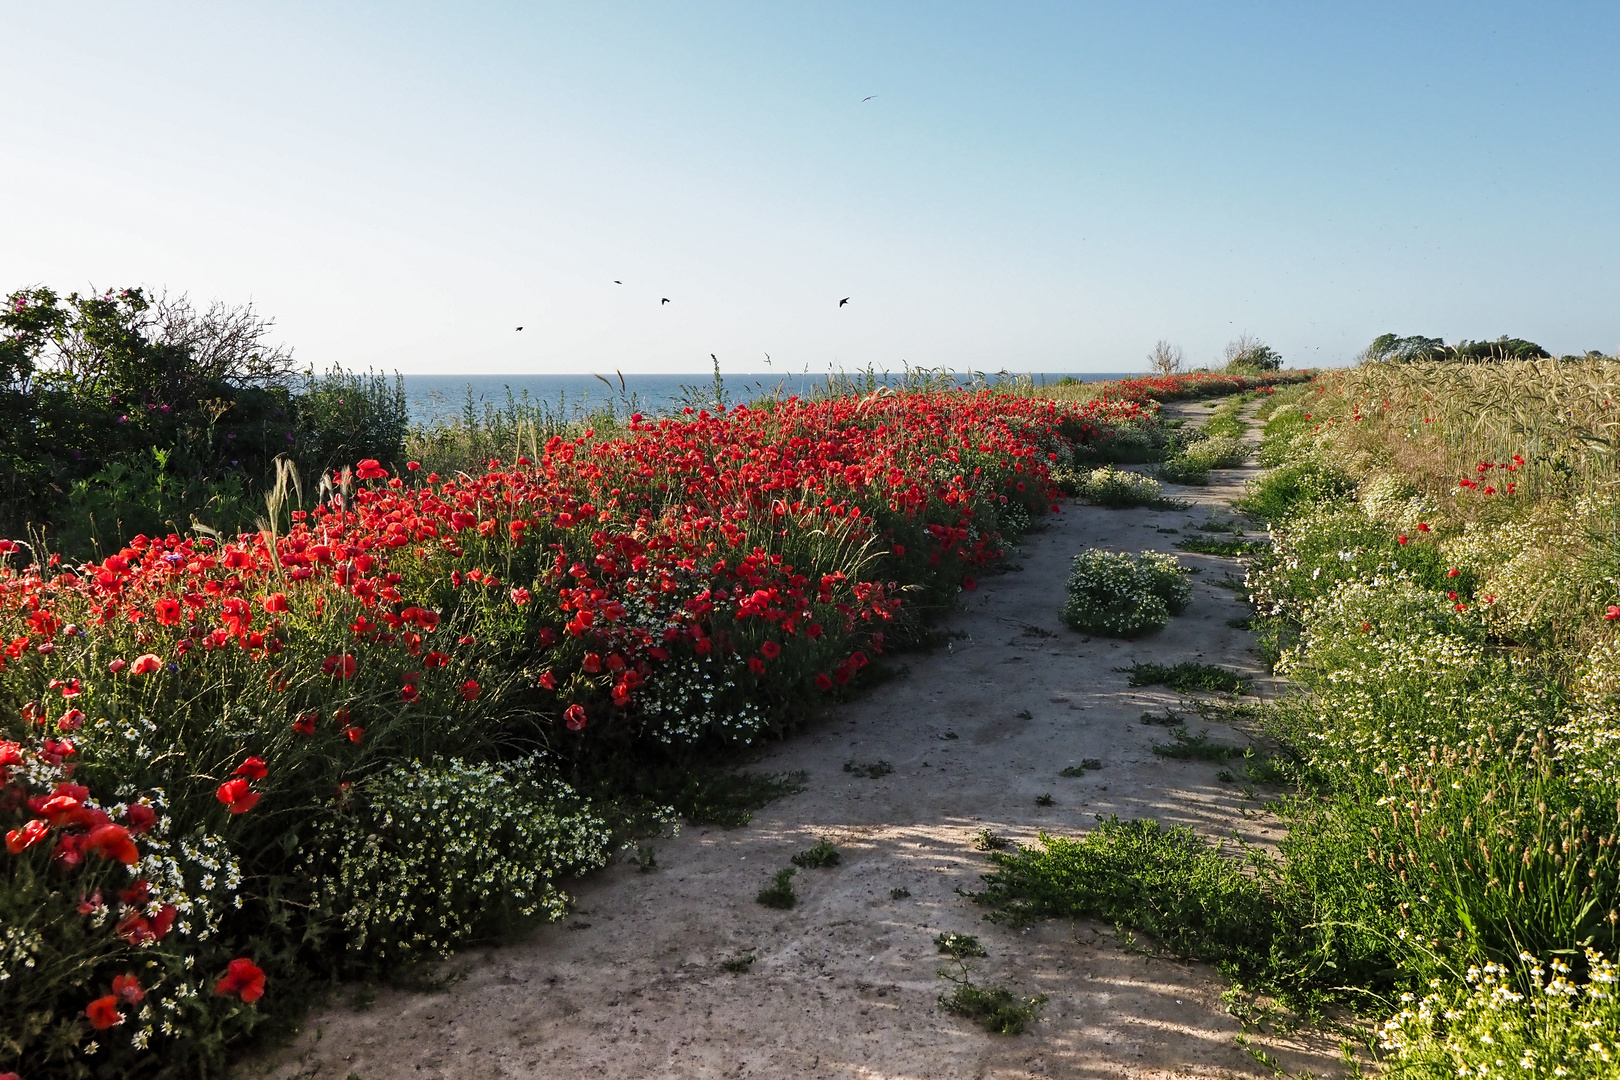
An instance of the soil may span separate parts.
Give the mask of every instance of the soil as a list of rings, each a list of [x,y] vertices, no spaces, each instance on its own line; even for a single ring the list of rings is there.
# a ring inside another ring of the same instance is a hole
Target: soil
[[[1256,469],[1222,470],[1208,488],[1169,488],[1190,510],[1115,510],[1071,504],[1008,557],[1016,571],[983,579],[948,628],[956,636],[948,648],[899,658],[899,675],[761,755],[751,769],[806,772],[807,790],[769,804],[743,829],[688,827],[655,845],[657,870],[644,873],[626,858],[576,884],[576,913],[519,941],[463,952],[445,965],[466,977],[438,994],[384,988],[362,1009],[335,998],[312,1011],[301,1033],[279,1052],[242,1065],[238,1076],[285,1078],[725,1077],[970,1078],[1272,1076],[1236,1038],[1242,1030],[1222,1000],[1228,983],[1209,967],[1154,957],[1103,925],[1053,921],[1021,931],[991,924],[959,890],[975,891],[988,864],[973,842],[984,828],[1021,842],[1085,832],[1099,816],[1146,817],[1269,846],[1281,833],[1256,794],[1217,779],[1220,764],[1157,758],[1150,749],[1166,730],[1140,722],[1141,713],[1180,707],[1181,697],[1160,687],[1131,688],[1118,669],[1137,661],[1217,663],[1255,677],[1258,694],[1273,694],[1249,634],[1227,623],[1249,612],[1241,594],[1213,582],[1242,570],[1234,560],[1181,553],[1198,570],[1191,607],[1161,632],[1130,641],[1084,637],[1058,622],[1069,558],[1083,548],[1169,551],[1201,521],[1232,516],[1227,504]],[[975,982],[1050,998],[1041,1020],[1022,1036],[992,1035],[937,1007],[943,958],[933,939],[946,930],[977,935],[990,955],[973,963]],[[774,872],[824,837],[843,854],[838,867],[797,872],[798,906],[779,912],[754,901]],[[1247,1037],[1288,1072],[1336,1073],[1336,1051],[1326,1038],[1259,1036]],[[890,762],[894,772],[872,780],[844,770],[847,763]],[[1243,746],[1245,734],[1211,723],[1210,738]],[[1103,766],[1070,779],[1059,771],[1093,757]],[[727,972],[721,961],[754,954],[745,973]],[[1194,419],[1206,413],[1198,404],[1171,409]]]

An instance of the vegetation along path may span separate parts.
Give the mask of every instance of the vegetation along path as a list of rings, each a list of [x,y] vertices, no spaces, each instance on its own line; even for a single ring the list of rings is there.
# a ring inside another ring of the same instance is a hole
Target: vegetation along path
[[[969,898],[986,870],[985,835],[1032,843],[1040,832],[1076,836],[1102,816],[1144,817],[1267,846],[1279,835],[1257,792],[1233,781],[1220,762],[1155,755],[1170,736],[1142,714],[1187,713],[1187,697],[1160,686],[1131,687],[1123,667],[1196,661],[1239,671],[1269,697],[1252,637],[1238,626],[1248,607],[1230,579],[1242,571],[1229,557],[1178,552],[1196,571],[1193,603],[1163,631],[1132,641],[1086,638],[1058,621],[1070,557],[1084,548],[1173,551],[1186,540],[1231,540],[1229,500],[1254,473],[1252,466],[1218,471],[1207,488],[1166,488],[1186,509],[1111,509],[1072,504],[1012,557],[1023,569],[981,582],[950,626],[951,645],[907,658],[899,676],[763,755],[752,768],[804,774],[803,790],[768,805],[744,828],[690,827],[656,845],[652,870],[628,858],[579,884],[575,915],[511,944],[465,952],[445,966],[466,976],[440,994],[384,989],[362,1009],[338,1001],[312,1014],[292,1045],[242,1071],[264,1077],[752,1076],[1035,1077],[1272,1074],[1234,1038],[1241,1031],[1221,999],[1226,983],[1210,967],[1151,957],[1100,925],[1043,922],[1023,931],[986,922]],[[951,932],[975,935],[989,955],[965,961],[974,984],[1050,1000],[1024,1035],[993,1035],[937,1007],[947,963],[935,939]],[[1287,1070],[1333,1071],[1335,1052],[1323,1041],[1253,1038]],[[755,896],[786,868],[798,903],[784,910],[763,905]],[[789,860],[825,839],[838,851],[836,866],[793,866]],[[1192,718],[1214,743],[1244,745],[1240,732]],[[1171,408],[1191,421],[1206,413],[1193,405]]]

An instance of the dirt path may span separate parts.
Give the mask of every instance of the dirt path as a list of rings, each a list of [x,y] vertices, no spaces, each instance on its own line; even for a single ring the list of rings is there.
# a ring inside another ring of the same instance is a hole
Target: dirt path
[[[1190,511],[1114,510],[1072,505],[1010,557],[1024,569],[983,581],[950,628],[963,635],[947,650],[904,658],[909,671],[764,756],[753,768],[807,771],[808,790],[765,807],[744,829],[690,828],[657,846],[656,873],[622,862],[579,884],[576,916],[504,947],[470,950],[470,977],[441,995],[382,990],[363,1012],[335,1004],[315,1012],[293,1045],[242,1073],[279,1078],[713,1077],[989,1078],[1271,1075],[1232,1038],[1240,1030],[1220,998],[1225,982],[1206,967],[1143,957],[1127,950],[1105,926],[1049,922],[1022,933],[983,922],[980,910],[954,891],[977,889],[986,862],[971,843],[981,828],[1031,842],[1039,831],[1077,835],[1101,815],[1146,816],[1263,844],[1278,835],[1257,801],[1216,779],[1217,764],[1157,759],[1149,748],[1165,731],[1139,723],[1140,713],[1176,705],[1178,697],[1159,688],[1132,689],[1114,668],[1140,661],[1202,660],[1260,674],[1251,639],[1226,621],[1247,612],[1238,594],[1210,583],[1238,567],[1228,559],[1183,555],[1196,568],[1193,605],[1164,631],[1133,643],[1083,638],[1057,621],[1068,560],[1083,547],[1173,550],[1174,534],[1219,512],[1254,471],[1252,466],[1220,473],[1210,488],[1175,491],[1196,504]],[[990,951],[975,979],[1051,998],[1042,1021],[1021,1037],[990,1035],[936,1008],[941,960],[932,941],[942,930],[975,933]],[[757,905],[753,896],[789,858],[825,836],[844,853],[841,867],[798,872],[799,906],[780,912]],[[1258,1039],[1290,1071],[1333,1072],[1329,1047]],[[893,774],[867,780],[843,770],[847,761],[893,763]],[[719,963],[750,951],[759,957],[746,974],[730,974]],[[1058,771],[1087,757],[1105,764],[1076,780]],[[1215,725],[1211,737],[1241,743],[1239,734]]]

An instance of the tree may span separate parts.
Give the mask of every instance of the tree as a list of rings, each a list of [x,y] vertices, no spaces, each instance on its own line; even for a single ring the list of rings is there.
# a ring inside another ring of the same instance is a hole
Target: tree
[[[1180,348],[1163,339],[1159,339],[1148,356],[1151,370],[1161,375],[1172,375],[1181,371],[1183,366],[1183,354]]]
[[[1283,358],[1280,354],[1253,335],[1245,333],[1228,343],[1224,351],[1225,371],[1235,373],[1260,373],[1280,370]]]

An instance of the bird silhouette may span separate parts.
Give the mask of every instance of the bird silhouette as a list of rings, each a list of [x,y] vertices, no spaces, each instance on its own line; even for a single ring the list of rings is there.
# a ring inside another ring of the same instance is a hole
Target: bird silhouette
[[[871,95],[862,99],[863,103],[874,99],[876,95]]]
[[[850,299],[848,296],[840,300],[838,306],[841,307],[847,305]]]
[[[661,298],[661,305],[666,304],[670,302],[669,298]]]
[[[522,331],[523,329],[523,325],[522,327],[521,325],[516,327],[517,332],[518,331]]]
[[[622,286],[622,281],[616,279],[614,282],[616,284],[621,284]]]

